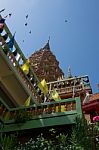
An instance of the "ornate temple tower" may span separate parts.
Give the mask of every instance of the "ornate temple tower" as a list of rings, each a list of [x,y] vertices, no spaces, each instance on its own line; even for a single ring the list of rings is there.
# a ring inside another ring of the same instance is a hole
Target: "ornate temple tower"
[[[30,63],[33,68],[34,71],[40,80],[44,79],[48,82],[55,81],[59,78],[63,78],[64,74],[62,70],[61,70],[59,66],[59,62],[57,60],[55,56],[51,51],[50,49],[49,40],[48,40],[47,44],[42,48],[34,53],[29,57]]]

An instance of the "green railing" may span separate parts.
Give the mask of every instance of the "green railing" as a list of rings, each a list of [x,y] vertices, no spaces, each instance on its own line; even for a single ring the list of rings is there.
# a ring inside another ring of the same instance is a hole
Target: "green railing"
[[[28,112],[30,115],[32,120],[32,118],[35,118],[39,116],[39,115],[43,117],[44,116],[52,114],[67,112],[74,112],[72,111],[79,113],[81,113],[81,104],[79,96],[78,98],[72,98],[59,101],[58,101],[43,103],[39,105],[32,105],[28,107],[24,107],[14,108],[10,109],[12,108],[6,108],[6,106],[3,112],[2,111],[1,117],[6,123],[12,120],[12,121],[16,121],[13,119],[16,118],[17,114],[22,111],[23,112]],[[4,109],[4,104],[3,107]]]
[[[28,107],[22,107],[11,109],[7,109],[7,108],[2,111],[1,118],[3,120],[5,128],[2,130],[7,131],[13,131],[15,126],[16,129],[15,130],[19,130],[18,124],[19,125],[21,125],[21,130],[25,129],[36,128],[54,125],[68,124],[72,124],[76,121],[74,121],[77,116],[82,116],[81,101],[79,97],[75,97],[77,98],[63,99],[65,100],[51,102],[43,103],[39,105],[35,105]],[[42,122],[43,120],[44,124],[42,126]],[[31,128],[30,126],[29,124],[31,124]],[[48,121],[51,120],[51,122]],[[61,120],[62,122],[59,121]],[[4,108],[3,106],[2,108]],[[63,119],[64,118],[66,119]]]

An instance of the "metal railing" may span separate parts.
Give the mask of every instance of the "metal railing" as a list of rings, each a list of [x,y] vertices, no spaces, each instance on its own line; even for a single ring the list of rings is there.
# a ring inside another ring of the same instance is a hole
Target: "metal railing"
[[[89,90],[87,89],[91,90],[90,81],[89,83],[89,78],[86,74],[85,76],[75,77],[67,79],[64,79],[57,81],[50,82],[47,84],[49,88],[49,92],[53,91],[53,89],[56,89],[59,94],[68,93],[66,94],[70,93],[73,93],[73,89],[75,92],[78,92],[82,90]]]
[[[56,114],[56,113],[60,114],[65,112],[68,116],[68,113],[81,113],[82,109],[81,111],[81,104],[80,99],[78,96],[77,98],[63,99],[65,100],[50,102],[44,103],[37,105],[32,105],[28,107],[24,107],[23,105],[23,107],[15,108],[6,108],[4,104],[1,103],[0,106],[0,114],[1,118],[5,121],[3,122],[8,122],[15,119],[17,115],[17,113],[24,110],[24,112],[28,112],[32,118],[35,118],[39,116],[45,117],[52,114]]]

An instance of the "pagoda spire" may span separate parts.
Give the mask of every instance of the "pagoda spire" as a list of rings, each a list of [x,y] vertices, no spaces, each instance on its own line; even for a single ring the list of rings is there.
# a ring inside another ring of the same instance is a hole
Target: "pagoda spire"
[[[50,39],[50,35],[48,41],[46,44],[43,48],[44,49],[50,50],[50,46],[49,43]]]
[[[71,69],[69,65],[68,70],[67,78],[72,78]]]

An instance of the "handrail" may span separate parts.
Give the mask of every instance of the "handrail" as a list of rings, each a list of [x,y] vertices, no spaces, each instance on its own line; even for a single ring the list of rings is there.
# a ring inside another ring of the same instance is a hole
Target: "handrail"
[[[47,83],[47,84],[49,88],[49,92],[53,91],[53,89],[55,89],[59,92],[61,92],[58,94],[62,94],[62,92],[69,93],[69,92],[73,92],[73,88],[74,89],[78,91],[81,90],[85,90],[90,89],[91,91],[90,81],[89,83],[89,78],[86,74],[85,76],[75,77],[66,79],[62,79],[60,80]]]
[[[84,76],[80,76],[69,78],[63,79],[55,81],[52,81],[46,84],[52,84],[61,82],[74,80],[77,79],[82,79],[83,77],[83,79],[89,76],[87,75],[82,75]]]
[[[40,107],[44,107],[50,105],[56,105],[54,104],[58,105],[57,104],[68,102],[66,103],[74,101],[78,98],[68,98],[70,99],[59,100],[61,101],[57,100],[59,101],[47,102],[36,105],[35,104],[30,106],[25,107],[25,106],[20,107],[16,108],[10,108],[10,111],[13,111],[21,109],[26,109]]]
[[[21,82],[26,81],[24,82],[25,86],[26,84],[29,90],[31,91],[32,95],[31,96],[33,100],[33,102],[38,103],[35,97],[34,96],[34,87],[31,85],[32,86],[32,89],[29,88],[30,86],[28,86],[28,85],[32,84],[31,83],[30,81],[25,74],[24,74],[19,65],[17,62],[17,61],[12,62],[15,63],[16,63],[16,66],[15,66],[11,64],[10,64],[11,66],[11,70],[13,68],[17,76],[19,73],[20,70],[21,74],[20,76],[23,81]],[[5,57],[6,60],[10,62],[8,63],[13,63],[10,61],[8,60],[10,60],[9,57]],[[1,53],[2,55],[3,51],[1,46],[0,45],[0,50],[2,50]],[[18,76],[16,77],[19,78]],[[4,54],[3,53],[3,55],[4,55]],[[17,72],[16,73],[16,71],[17,71]],[[23,78],[22,79],[22,77],[23,77]]]
[[[18,62],[14,56],[13,54],[13,64],[16,65],[16,69],[18,67],[19,70],[20,68],[21,73],[24,74],[25,75],[23,75],[26,82],[28,81],[29,86],[28,87],[28,88],[31,87],[30,89],[32,90],[33,95],[35,95],[35,99],[37,96],[37,101],[38,99],[40,103],[41,99],[41,98],[37,92],[37,90],[35,90],[33,83],[32,85],[30,79],[27,77],[24,72],[22,73],[22,71],[19,64],[19,59]],[[17,52],[20,56],[20,60],[21,58],[23,62],[23,65],[26,61],[26,59],[24,55],[18,45],[16,41],[14,39],[14,46],[16,50],[17,48]],[[29,67],[30,71],[30,75],[33,76],[34,82],[37,84],[40,82],[36,75],[30,65]],[[8,32],[8,36],[11,40],[12,36],[12,35],[6,24],[4,22],[4,29],[7,34]],[[11,53],[12,54],[9,49],[8,44],[7,46],[6,41],[4,44],[7,48],[9,52],[9,60],[10,58]],[[1,18],[2,18],[1,14],[0,17]],[[11,59],[12,61],[12,58]]]
[[[9,121],[14,119],[16,116],[18,111],[19,112],[21,110],[25,110],[23,111],[27,112],[32,115],[33,118],[38,116],[40,115],[44,116],[42,115],[47,115],[55,113],[60,113],[72,111],[73,114],[73,112],[81,114],[82,113],[81,106],[81,102],[79,97],[75,97],[77,98],[73,98],[65,99],[60,101],[50,102],[43,103],[38,105],[39,106],[33,105],[28,107],[24,107],[23,105],[23,107],[15,108],[10,108],[10,110],[5,109],[3,112],[3,116],[2,117],[4,120],[4,122],[9,122]],[[7,115],[8,115],[8,118],[4,117]]]

